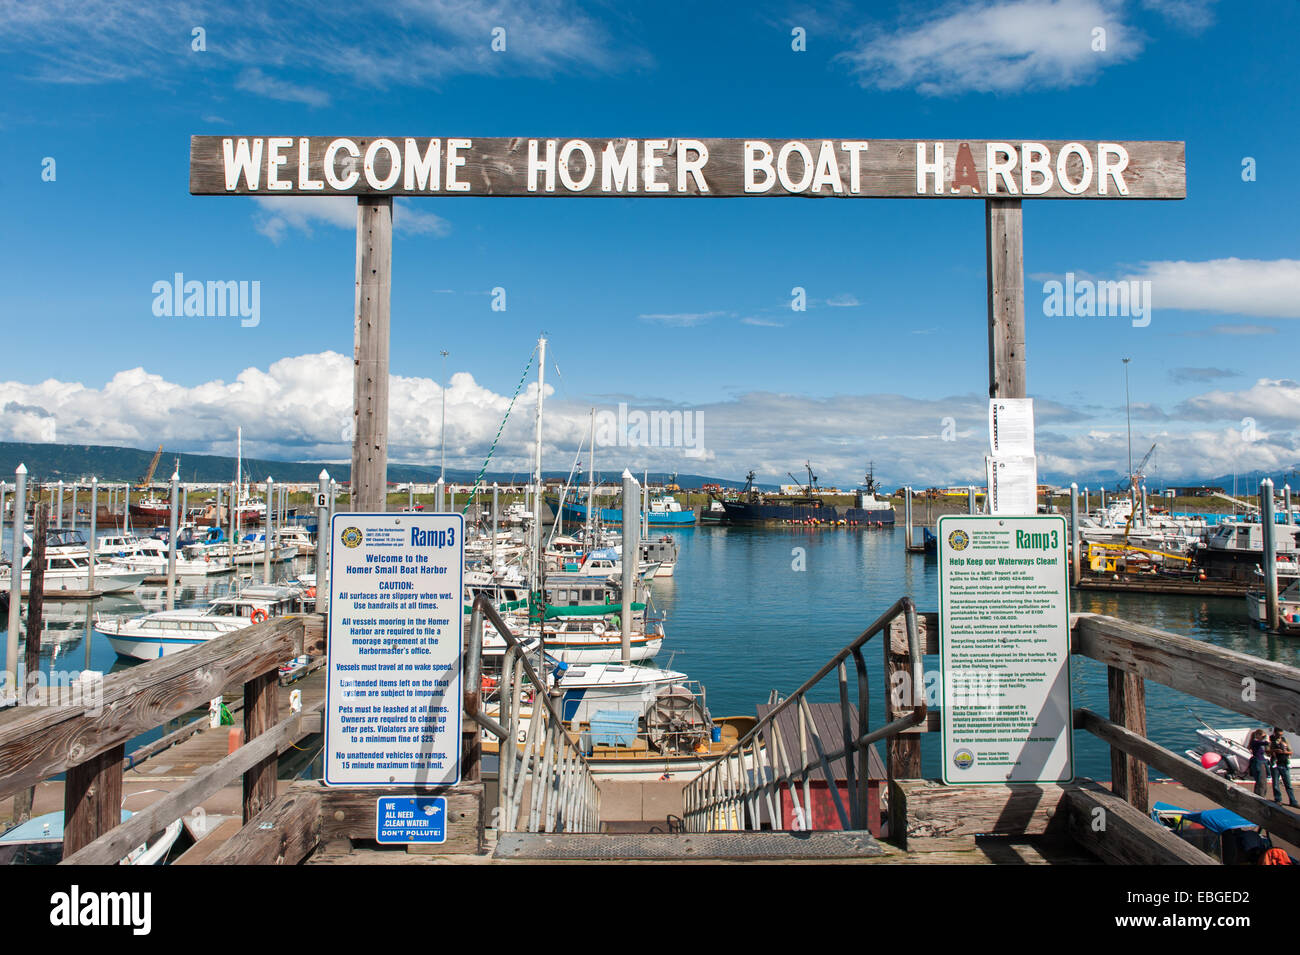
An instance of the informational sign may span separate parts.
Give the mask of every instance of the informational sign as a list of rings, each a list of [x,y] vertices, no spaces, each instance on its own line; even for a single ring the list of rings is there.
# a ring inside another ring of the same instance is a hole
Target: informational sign
[[[409,796],[385,796],[377,798],[376,815],[376,841],[381,844],[438,844],[446,841],[446,826],[447,802],[445,797]]]
[[[459,782],[462,702],[461,675],[463,595],[463,518],[458,514],[372,513],[336,513],[330,527],[329,653],[325,732],[325,783],[332,785],[441,785]]]
[[[990,398],[988,415],[990,455],[986,459],[989,514],[1021,516],[1037,514],[1037,475],[1034,436],[1033,400],[1028,398]]]
[[[192,136],[189,191],[194,195],[361,195],[426,196],[751,197],[799,195],[845,197],[1117,199],[1183,199],[1186,194],[1184,142],[1166,142],[811,139],[639,139],[256,136]]]
[[[949,515],[939,518],[940,608],[940,649],[943,680],[942,732],[944,781],[948,783],[1065,782],[1073,778],[1066,522],[1063,516],[1005,517],[986,515]]]

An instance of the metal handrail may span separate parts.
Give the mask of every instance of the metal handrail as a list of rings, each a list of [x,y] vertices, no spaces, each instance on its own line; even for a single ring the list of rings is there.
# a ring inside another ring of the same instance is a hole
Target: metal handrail
[[[499,803],[495,814],[498,832],[596,832],[600,824],[600,794],[584,754],[570,737],[552,695],[528,659],[525,645],[514,636],[487,596],[479,594],[472,606],[469,641],[465,658],[464,715],[498,739],[499,768],[498,773]],[[499,721],[480,712],[481,698],[483,619],[490,621],[507,645],[498,686]],[[522,749],[518,746],[523,703],[523,687],[526,682],[533,686],[533,699]],[[526,823],[520,824],[525,788],[532,789]]]
[[[695,832],[723,829],[760,829],[764,807],[773,829],[781,826],[775,794],[783,784],[789,793],[795,830],[811,829],[811,771],[818,766],[825,776],[842,829],[867,829],[867,746],[926,721],[928,712],[923,693],[918,693],[911,713],[868,732],[869,687],[862,647],[900,615],[905,619],[913,689],[923,687],[923,662],[915,606],[910,597],[902,597],[793,693],[778,704],[745,735],[684,786],[686,829]],[[837,672],[842,734],[841,746],[831,751],[822,739],[808,704],[807,693],[833,670]],[[790,707],[797,707],[799,734],[797,745],[801,766],[792,766],[777,718]],[[858,693],[857,718],[854,722],[849,704],[847,662],[850,656],[854,659]],[[844,758],[850,805],[846,808],[832,774],[832,763]],[[889,644],[886,640],[883,649],[888,660]]]

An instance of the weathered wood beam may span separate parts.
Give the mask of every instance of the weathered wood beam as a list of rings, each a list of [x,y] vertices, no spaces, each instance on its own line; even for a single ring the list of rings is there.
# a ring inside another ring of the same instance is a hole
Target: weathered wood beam
[[[206,864],[221,865],[297,865],[318,846],[321,820],[321,800],[318,792],[299,787],[292,787],[247,823],[229,840],[206,859]]]
[[[1300,814],[1239,787],[1182,756],[1155,743],[1086,709],[1081,708],[1074,711],[1074,727],[1092,733],[1118,750],[1128,752],[1192,790],[1237,813],[1292,844],[1300,844]]]
[[[441,854],[473,854],[482,851],[485,807],[483,783],[479,782],[464,782],[455,786],[418,789],[410,787],[331,788],[315,783],[300,783],[294,785],[319,789],[322,805],[321,842],[326,843],[336,839],[374,840],[376,835],[377,798],[381,796],[443,796],[447,798],[446,841],[440,844],[420,846],[419,851]]]
[[[1300,669],[1153,628],[1102,615],[1080,614],[1074,630],[1071,651],[1271,725],[1300,726]]]
[[[1059,830],[1058,809],[1065,787],[1054,784],[1035,784],[950,786],[938,781],[919,779],[896,779],[891,781],[889,815],[891,840],[910,851],[917,845],[931,839],[948,839],[986,835],[1038,835]]]
[[[1110,719],[1141,737],[1146,737],[1146,711],[1145,682],[1140,675],[1129,673],[1110,665],[1107,672]],[[1144,814],[1149,811],[1149,789],[1147,765],[1119,748],[1111,747],[1112,791]]]
[[[65,771],[113,747],[122,760],[121,743],[205,704],[231,682],[240,683],[277,669],[280,663],[297,654],[303,633],[301,620],[274,619],[104,678],[102,698],[74,706],[17,707],[0,714],[0,798]]]
[[[361,512],[382,512],[386,510],[387,483],[386,478],[389,394],[390,313],[393,211],[392,197],[359,197],[357,205],[355,318],[354,333],[354,426],[351,473],[351,510]]]
[[[1020,199],[987,199],[985,203],[989,340],[989,398],[1027,398],[1026,375],[1022,205]]]
[[[274,726],[278,713],[278,672],[273,671],[246,682],[244,689],[244,731],[245,745],[257,739]],[[246,823],[276,798],[278,753],[277,749],[266,753],[262,760],[248,768],[243,777],[243,818]]]
[[[118,826],[121,820],[123,782],[122,767],[124,744],[119,744],[66,771],[64,790],[64,853],[71,854],[92,843],[105,833]]]
[[[1070,838],[1108,864],[1167,865],[1214,865],[1215,860],[1151,819],[1146,815],[1102,787],[1094,783],[1071,787],[1065,792],[1062,806]]]

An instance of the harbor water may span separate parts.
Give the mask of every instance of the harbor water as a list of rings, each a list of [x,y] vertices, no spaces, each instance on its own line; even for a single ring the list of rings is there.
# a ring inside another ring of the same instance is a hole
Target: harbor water
[[[701,526],[671,531],[682,545],[674,577],[654,579],[653,608],[666,614],[667,641],[655,664],[683,671],[704,686],[713,715],[750,714],[774,689],[784,695],[796,689],[901,596],[910,594],[921,611],[938,609],[938,571],[933,556],[904,553],[902,528],[854,529]],[[1071,592],[1071,611],[1103,613],[1292,666],[1300,666],[1300,643],[1255,629],[1247,619],[1243,599],[1084,592]],[[92,615],[129,615],[163,609],[166,588],[155,585],[89,602],[46,601],[41,669],[64,681],[84,668]],[[1195,745],[1198,724],[1187,708],[1217,727],[1245,726],[1251,721],[1154,683],[1147,682],[1148,738],[1179,753]],[[1071,657],[1072,703],[1107,715],[1106,670],[1094,660]],[[1110,779],[1109,749],[1089,733],[1074,733],[1076,774],[1097,779]],[[882,636],[875,637],[863,651],[871,681],[871,727],[882,725],[885,694]],[[227,575],[183,583],[177,590],[177,607],[201,605],[228,592],[235,576]],[[107,640],[96,636],[90,642],[89,667],[107,673],[137,664],[117,658]],[[922,735],[923,770],[927,776],[940,776],[939,734]],[[274,567],[276,579],[314,570],[313,557]],[[838,697],[833,673],[812,697],[831,703]],[[927,681],[937,683],[938,657],[926,657]],[[137,739],[135,746],[162,733],[158,730]],[[252,569],[252,580],[261,582],[261,566]]]

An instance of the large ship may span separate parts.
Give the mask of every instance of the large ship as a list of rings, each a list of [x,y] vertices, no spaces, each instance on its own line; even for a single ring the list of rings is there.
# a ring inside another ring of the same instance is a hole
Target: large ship
[[[896,521],[892,504],[878,498],[873,468],[869,468],[864,481],[855,492],[853,506],[840,506],[830,503],[817,487],[817,476],[813,473],[810,463],[805,463],[809,481],[798,494],[778,494],[759,491],[753,487],[754,471],[748,472],[746,485],[735,498],[724,498],[714,492],[709,492],[724,507],[727,523],[755,525],[788,524],[810,524],[844,526],[870,526],[891,525]]]

